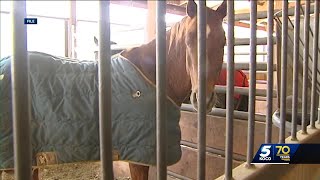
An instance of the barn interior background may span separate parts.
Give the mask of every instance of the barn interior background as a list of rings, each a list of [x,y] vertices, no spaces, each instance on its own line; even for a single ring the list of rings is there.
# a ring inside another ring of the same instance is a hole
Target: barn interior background
[[[27,1],[27,11],[28,17],[34,17],[38,19],[38,25],[28,25],[28,51],[39,51],[58,56],[63,56],[94,61],[97,48],[92,38],[98,34],[98,1]],[[155,33],[155,1],[111,1],[110,10],[111,20],[111,40],[117,44],[110,46],[115,51],[143,44],[153,38]],[[257,37],[261,43],[257,47],[257,61],[258,65],[257,80],[256,114],[254,148],[255,152],[264,141],[265,135],[267,72],[267,23],[266,18],[260,18],[257,23]],[[181,160],[175,165],[168,167],[169,178],[196,179],[197,135],[197,117],[195,112],[182,111],[181,119],[182,139],[182,147],[183,155]],[[219,178],[224,172],[225,128],[225,111],[216,110],[207,116],[207,153],[206,157],[207,179]],[[60,179],[77,172],[78,178],[91,179],[100,179],[99,162],[92,163],[81,163],[69,165],[47,166],[39,170],[41,179],[54,178]],[[241,167],[246,158],[247,142],[248,113],[238,111],[234,121],[234,154],[233,167]],[[1,14],[0,21],[0,59],[12,53],[11,1],[0,1]],[[182,19],[185,14],[186,1],[182,0],[168,1],[169,6],[167,7],[166,22],[168,27]],[[248,42],[235,46],[235,62],[241,65],[241,69],[249,80],[249,54],[250,48]],[[291,104],[292,87],[293,27],[294,19],[292,15],[289,20],[288,63],[288,108]],[[280,68],[279,47],[275,42],[274,80],[273,113],[279,109],[279,81],[280,71],[276,71]],[[250,23],[248,18],[244,20],[235,21],[235,38],[242,40],[250,38]],[[115,162],[114,167],[115,175],[119,178],[128,178],[130,173],[126,162]],[[250,14],[250,1],[235,1],[235,14]],[[279,135],[279,121],[274,113],[272,133],[272,142],[277,143]],[[267,12],[267,0],[258,0],[258,12]],[[207,6],[214,9],[223,1],[213,0],[207,2]],[[281,11],[283,1],[275,1],[275,12]],[[299,84],[299,112],[301,112],[302,84]],[[248,88],[239,87],[237,92],[244,95],[248,95]],[[7,179],[13,175],[8,172],[2,172],[0,179]],[[314,15],[312,14],[310,20],[311,33],[314,30]],[[155,168],[150,168],[151,179],[155,179]],[[289,8],[295,8],[295,1],[289,1]],[[299,71],[299,83],[302,82],[302,67]],[[316,173],[309,168],[310,178],[313,178]],[[304,45],[300,43],[300,53],[301,59]],[[281,26],[281,19],[275,19],[276,24]],[[220,86],[220,92],[225,93],[225,87]],[[288,121],[287,136],[289,136],[290,123]],[[303,39],[303,30],[300,30],[300,38]],[[225,21],[224,28],[227,33],[228,27]],[[288,177],[294,176],[289,169]],[[301,17],[301,28],[305,17]],[[310,100],[311,85],[308,90]],[[310,48],[313,41],[310,36]],[[311,69],[309,81],[311,82]],[[309,67],[313,64],[310,60]],[[312,48],[310,49],[310,56],[312,53]],[[306,2],[301,0],[302,5]],[[273,33],[276,39],[276,32]],[[301,171],[306,171],[299,167]],[[317,73],[319,80],[320,74]],[[320,167],[313,165],[318,169]]]

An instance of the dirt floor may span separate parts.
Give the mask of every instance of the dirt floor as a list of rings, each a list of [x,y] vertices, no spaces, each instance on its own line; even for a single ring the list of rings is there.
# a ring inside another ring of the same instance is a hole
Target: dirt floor
[[[39,180],[100,180],[101,178],[100,166],[100,162],[87,162],[83,163],[73,163],[54,165],[47,165],[39,168]],[[114,163],[114,170],[115,180],[130,180],[129,170],[126,163]],[[0,180],[14,180],[14,174],[11,172],[2,172],[0,176]],[[154,174],[149,174],[149,179],[155,178]],[[170,177],[168,176],[167,180],[177,180],[176,178]]]
[[[100,163],[98,162],[91,162],[89,163],[62,164],[56,165],[50,165],[39,168],[39,180],[101,180]],[[14,180],[14,176],[13,173],[7,172],[2,172],[2,174],[0,180]],[[130,180],[130,177],[117,177],[114,179],[119,180]]]

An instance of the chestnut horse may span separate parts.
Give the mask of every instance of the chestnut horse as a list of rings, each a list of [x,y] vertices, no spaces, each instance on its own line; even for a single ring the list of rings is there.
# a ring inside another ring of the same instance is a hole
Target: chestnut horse
[[[168,95],[177,105],[181,106],[184,101],[191,94],[190,101],[196,111],[198,102],[197,95],[199,87],[198,76],[197,45],[197,4],[193,1],[189,0],[186,9],[187,16],[173,26],[166,34],[167,66],[166,65],[167,77],[167,91]],[[223,61],[224,49],[226,41],[225,33],[222,24],[227,12],[227,2],[225,1],[215,10],[206,7],[207,17],[207,21],[206,25],[207,31],[207,66],[206,77],[207,81],[206,94],[206,104],[207,112],[211,111],[216,101],[216,96],[214,92],[214,86],[218,80],[219,74],[221,70]],[[143,45],[122,51],[121,55],[125,57],[129,60],[151,81],[155,84],[156,82],[156,41],[155,39]],[[134,180],[148,180],[148,175],[149,167],[137,164],[129,163],[131,178]],[[96,38],[94,43],[98,44]]]

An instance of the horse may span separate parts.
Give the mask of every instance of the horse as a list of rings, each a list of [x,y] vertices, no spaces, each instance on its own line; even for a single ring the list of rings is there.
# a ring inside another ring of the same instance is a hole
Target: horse
[[[180,108],[182,104],[189,96],[192,105],[197,112],[198,108],[198,92],[199,88],[198,75],[197,46],[197,5],[193,0],[189,0],[186,9],[186,15],[183,19],[172,26],[171,29],[166,32],[166,50],[167,54],[166,59],[167,85],[166,89],[168,95]],[[206,93],[206,108],[208,114],[216,103],[216,95],[214,91],[214,85],[217,83],[220,72],[222,68],[224,51],[224,47],[226,43],[226,39],[225,32],[222,25],[223,24],[223,20],[227,13],[227,1],[225,0],[216,10],[206,7],[207,19],[206,25],[207,31],[206,38],[207,36],[207,56],[206,60],[207,64],[206,77],[207,82]],[[120,54],[130,60],[154,85],[156,82],[156,39],[154,39],[149,42],[140,46],[123,50]],[[133,180],[147,180],[148,176],[149,166],[129,162],[130,173]],[[95,42],[98,46],[98,42],[95,37]]]
[[[97,63],[90,61],[81,61],[65,58],[61,58],[43,53],[29,52],[30,68],[30,86],[32,103],[31,130],[33,153],[55,151],[64,162],[74,162],[74,159],[81,160],[91,160],[99,158],[99,146],[97,94]],[[112,59],[112,83],[119,83],[118,86],[112,86],[112,92],[120,93],[112,96],[112,107],[118,106],[112,110],[113,123],[120,123],[112,127],[113,132],[112,137],[113,141],[119,139],[120,145],[114,147],[118,148],[115,152],[123,153],[121,158],[129,161],[130,174],[133,180],[148,180],[149,165],[155,165],[155,133],[147,127],[155,127],[154,118],[145,122],[144,118],[155,115],[156,53],[156,38],[149,42],[140,46],[124,50]],[[198,107],[198,87],[197,34],[197,4],[192,0],[188,0],[185,17],[166,32],[166,49],[167,113],[175,117],[166,122],[175,126],[167,128],[170,133],[168,137],[168,143],[174,139],[173,146],[168,147],[168,155],[167,166],[176,163],[181,157],[180,137],[181,133],[179,125],[180,115],[180,106],[191,93],[190,101],[196,111]],[[207,65],[206,74],[206,111],[210,112],[216,101],[214,86],[218,81],[223,62],[224,48],[226,41],[225,33],[222,24],[227,12],[227,4],[226,0],[215,10],[206,7],[207,20],[206,25],[207,32],[206,37],[207,41],[206,60]],[[11,56],[0,60],[0,86],[1,90],[0,97],[1,108],[0,115],[0,167],[2,169],[13,167],[13,136],[11,102]],[[138,128],[132,129],[128,128],[121,132],[117,130],[128,124],[139,124]],[[141,151],[140,141],[147,142],[147,147]],[[134,88],[142,88],[142,94],[138,91],[131,93]],[[134,102],[127,102],[123,96],[127,97]],[[122,120],[115,122],[114,120],[121,116]],[[151,157],[145,161],[145,153]],[[122,75],[127,79],[120,81]],[[130,81],[136,77],[139,81]],[[139,106],[138,112],[134,106]],[[122,89],[129,85],[128,89]],[[147,102],[141,101],[147,98]],[[130,118],[135,118],[133,122]],[[133,145],[128,148],[128,144]],[[148,147],[152,143],[152,148]],[[148,109],[151,105],[152,109]],[[135,109],[133,113],[131,109]]]

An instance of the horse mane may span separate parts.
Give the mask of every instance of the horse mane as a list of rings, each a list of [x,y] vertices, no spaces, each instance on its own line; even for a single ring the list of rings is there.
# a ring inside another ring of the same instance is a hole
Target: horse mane
[[[181,20],[173,25],[170,29],[166,31],[167,65],[168,75],[167,73],[168,96],[170,97],[178,104],[182,103],[189,92],[186,93],[185,90],[190,88],[190,82],[186,81],[187,73],[185,68],[186,52],[186,47],[185,40],[188,15]],[[156,83],[156,38],[153,38],[152,40],[146,43],[136,47],[126,49],[120,53],[123,56],[133,63],[146,77],[149,80],[154,84]],[[178,77],[176,71],[180,72]]]
[[[186,15],[183,19],[173,25],[167,32],[167,38],[168,54],[173,49],[179,50],[179,52],[181,52],[185,51],[185,42],[186,23],[187,17]]]

